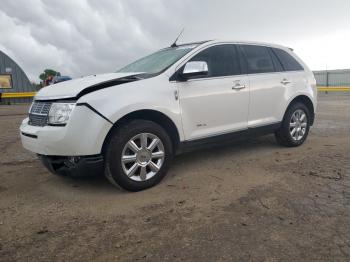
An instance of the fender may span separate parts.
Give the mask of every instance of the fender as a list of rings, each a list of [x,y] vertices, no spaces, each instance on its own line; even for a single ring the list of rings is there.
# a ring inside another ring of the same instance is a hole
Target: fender
[[[311,112],[312,114],[311,125],[312,127],[315,117],[316,109],[316,105],[315,100],[309,93],[301,92],[299,92],[290,98],[286,104],[283,112],[282,121],[285,114],[285,113],[292,102],[299,97],[305,97],[309,99],[311,101],[313,109],[313,112]]]
[[[136,105],[132,105],[119,109],[117,113],[110,117],[110,121],[115,124],[121,119],[130,114],[132,114],[136,112],[145,111],[150,111],[157,112],[165,116],[173,123],[177,130],[177,132],[179,136],[180,141],[184,141],[184,135],[182,127],[181,117],[180,112],[173,112],[171,111],[167,108],[155,107],[157,108],[148,105],[142,104],[138,104]]]
[[[308,93],[303,92],[299,92],[293,95],[293,96],[289,98],[286,104],[283,112],[285,112],[293,100],[297,98],[297,97],[306,96],[308,98],[309,98],[313,105],[315,111],[316,107],[316,105],[314,101],[314,98]]]

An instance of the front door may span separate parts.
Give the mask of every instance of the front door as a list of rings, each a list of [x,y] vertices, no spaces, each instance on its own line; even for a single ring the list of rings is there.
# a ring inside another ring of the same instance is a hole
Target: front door
[[[240,65],[235,45],[229,44],[222,44],[209,47],[195,55],[188,61],[205,61],[208,65],[208,76],[192,78],[184,82],[177,82],[182,118],[183,128],[186,140],[190,140],[208,137],[246,129],[247,129],[249,100],[249,84],[248,77],[241,74]]]

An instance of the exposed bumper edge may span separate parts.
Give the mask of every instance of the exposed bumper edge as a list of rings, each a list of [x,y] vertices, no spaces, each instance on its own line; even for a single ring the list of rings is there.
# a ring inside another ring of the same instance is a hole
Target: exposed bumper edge
[[[86,156],[76,157],[72,157],[52,156],[38,155],[40,159],[46,168],[51,172],[58,175],[74,177],[79,177],[94,176],[98,175],[103,174],[104,168],[104,161],[102,155]]]

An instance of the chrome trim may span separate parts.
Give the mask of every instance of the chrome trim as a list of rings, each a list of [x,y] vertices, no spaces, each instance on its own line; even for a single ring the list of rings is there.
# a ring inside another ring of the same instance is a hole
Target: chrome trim
[[[238,83],[231,88],[234,90],[240,90],[246,88],[246,86],[244,85],[240,85],[242,84]]]
[[[232,44],[233,45],[248,45],[261,46],[271,48],[277,48],[283,50],[288,47],[286,47],[272,44],[255,42],[248,42],[234,41],[230,42],[228,41],[224,41],[222,42],[218,42],[210,44],[204,43],[200,45],[195,48],[188,54],[182,58],[183,60],[176,66],[174,71],[171,74],[171,75],[178,71],[181,67],[189,61],[189,60],[200,52],[210,47],[218,45]],[[297,59],[298,62],[303,66],[303,70],[286,71],[278,72],[256,73],[249,73],[245,74],[233,75],[228,76],[228,77],[237,76],[252,76],[257,75],[276,74],[297,73],[306,73],[307,71],[303,63]],[[223,77],[219,77],[211,78],[210,77],[206,78],[190,79],[186,82],[197,80],[200,80],[219,79]],[[176,82],[174,83],[181,82],[182,81],[168,81],[171,83]],[[296,58],[295,56],[292,57]],[[216,40],[211,40],[214,41]]]
[[[41,101],[54,100],[72,99],[74,99],[74,96],[70,95],[65,96],[59,95],[57,96],[35,96],[34,99],[36,101]],[[55,101],[51,101],[53,102]]]
[[[281,123],[281,121],[276,121],[272,122],[266,123],[255,125],[249,125],[248,123],[248,129],[251,128],[257,128],[266,126],[273,125]]]
[[[282,123],[280,122],[282,121],[275,121],[275,122],[259,124],[260,125],[255,125],[249,126],[246,128],[239,129],[227,131],[210,134],[211,135],[201,136],[199,137],[186,140],[186,139],[180,142],[185,142],[194,141],[202,139],[209,138],[222,135],[234,133],[242,131],[247,131],[248,129],[252,129],[262,127],[278,124]]]
[[[230,78],[239,78],[249,76],[245,74],[241,74],[239,75],[231,75],[227,76],[213,77],[205,77],[201,78],[189,79],[185,82],[181,81],[168,81],[171,83],[186,83],[196,81],[213,80],[223,79]]]
[[[286,85],[291,83],[292,82],[286,79],[283,79],[281,82],[281,84]]]
[[[208,66],[206,62],[204,61],[190,61],[185,64],[185,67],[182,73],[183,75],[195,73],[207,73],[208,71]]]
[[[222,135],[233,133],[237,132],[244,131],[248,130],[250,128],[241,128],[243,129],[239,129],[226,131],[215,133],[208,135],[206,135],[190,139],[182,141],[183,142],[194,141],[202,139],[209,138]]]
[[[28,124],[34,126],[46,126],[48,123],[48,116],[51,108],[52,102],[48,102],[34,101],[31,106],[29,112],[29,120]]]

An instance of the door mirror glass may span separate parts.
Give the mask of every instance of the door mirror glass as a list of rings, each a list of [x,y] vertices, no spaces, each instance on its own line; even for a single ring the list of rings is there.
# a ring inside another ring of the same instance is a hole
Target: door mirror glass
[[[183,71],[182,76],[187,79],[188,78],[196,76],[206,76],[208,73],[208,65],[206,62],[202,61],[191,61],[187,63],[186,64]]]

